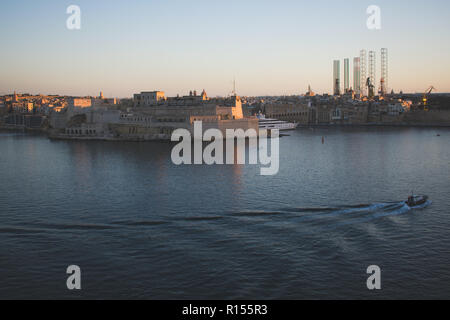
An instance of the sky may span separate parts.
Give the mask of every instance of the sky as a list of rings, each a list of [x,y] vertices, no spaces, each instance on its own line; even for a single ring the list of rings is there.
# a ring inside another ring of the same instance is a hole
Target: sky
[[[131,97],[134,92],[162,90],[169,96],[205,89],[209,96],[224,96],[231,93],[235,78],[237,93],[243,96],[303,94],[309,84],[316,93],[332,93],[332,60],[350,58],[351,64],[361,49],[377,51],[377,87],[380,75],[380,49],[386,47],[389,51],[389,65],[388,88],[406,92],[424,92],[431,84],[440,92],[450,92],[450,0],[419,1],[415,0],[348,0],[342,1],[308,0],[221,0],[122,0],[39,0],[1,0],[0,5],[0,95],[14,92],[40,94],[96,95],[101,91],[108,97]],[[65,24],[70,15],[65,12],[69,5],[78,5],[81,10],[81,30],[69,30]],[[365,24],[369,16],[365,11],[372,4],[381,8],[381,30],[369,30]],[[353,72],[349,71],[351,85]]]

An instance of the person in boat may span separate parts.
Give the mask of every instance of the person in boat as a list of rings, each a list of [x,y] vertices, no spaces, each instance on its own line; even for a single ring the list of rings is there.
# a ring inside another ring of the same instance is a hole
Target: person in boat
[[[411,206],[414,204],[414,198],[411,194],[409,197],[408,195],[408,199],[407,203],[410,207]]]

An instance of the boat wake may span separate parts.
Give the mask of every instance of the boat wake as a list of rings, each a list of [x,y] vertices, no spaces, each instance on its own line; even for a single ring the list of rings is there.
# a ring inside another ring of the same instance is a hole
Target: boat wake
[[[399,202],[390,202],[366,204],[347,206],[296,208],[295,207],[281,208],[279,210],[261,211],[245,211],[231,214],[236,217],[243,217],[248,219],[255,218],[267,220],[275,223],[288,220],[300,223],[306,223],[315,226],[339,226],[357,223],[362,223],[381,218],[400,215],[410,212],[412,210],[424,209],[430,205],[432,201],[428,201],[420,206],[410,207],[403,201]]]

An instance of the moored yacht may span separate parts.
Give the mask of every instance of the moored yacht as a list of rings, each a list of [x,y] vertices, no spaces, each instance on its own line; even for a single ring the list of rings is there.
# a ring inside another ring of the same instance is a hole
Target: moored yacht
[[[268,130],[277,129],[281,131],[288,130],[295,130],[298,125],[298,123],[293,123],[276,119],[268,118],[267,118],[262,114],[258,114],[257,117],[259,120],[259,129],[264,129]]]

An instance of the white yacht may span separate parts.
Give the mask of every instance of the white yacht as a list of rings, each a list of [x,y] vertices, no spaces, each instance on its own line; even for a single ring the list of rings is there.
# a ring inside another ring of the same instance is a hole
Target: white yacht
[[[281,131],[288,130],[293,130],[297,128],[298,124],[299,123],[293,123],[285,121],[275,119],[267,118],[262,114],[258,114],[257,117],[259,120],[259,129],[267,129],[265,130],[277,129]]]

